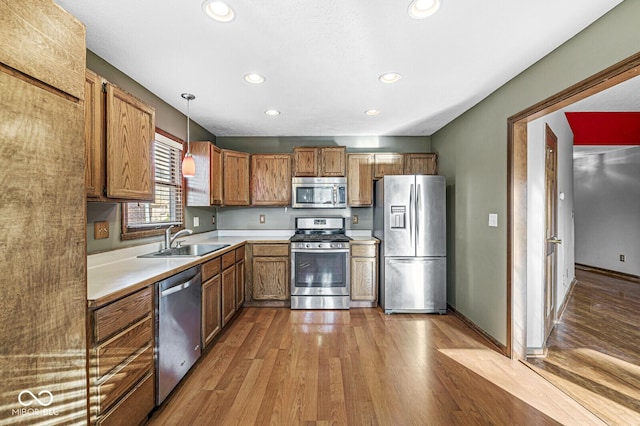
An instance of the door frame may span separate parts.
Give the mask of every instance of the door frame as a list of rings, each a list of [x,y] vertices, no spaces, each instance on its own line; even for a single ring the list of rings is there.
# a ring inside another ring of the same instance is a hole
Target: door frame
[[[593,95],[634,77],[640,75],[640,52],[633,55],[574,85],[512,116],[507,119],[507,290],[507,341],[503,352],[508,357],[525,360],[526,355],[526,314],[527,250],[527,123]]]

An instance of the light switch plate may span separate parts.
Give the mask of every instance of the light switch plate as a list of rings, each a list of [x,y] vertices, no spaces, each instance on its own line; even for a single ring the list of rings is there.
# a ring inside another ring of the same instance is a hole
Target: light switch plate
[[[94,239],[105,239],[109,237],[109,222],[107,221],[97,221],[99,222],[94,222]]]
[[[199,227],[199,217],[193,217],[193,227]]]
[[[489,214],[488,226],[491,227],[498,227],[498,214],[492,213]]]
[[[260,215],[259,216],[259,223],[264,224],[266,220],[265,216],[266,215],[262,214]]]
[[[359,219],[358,215],[353,215],[352,218],[352,222],[353,224],[357,224],[359,223]]]

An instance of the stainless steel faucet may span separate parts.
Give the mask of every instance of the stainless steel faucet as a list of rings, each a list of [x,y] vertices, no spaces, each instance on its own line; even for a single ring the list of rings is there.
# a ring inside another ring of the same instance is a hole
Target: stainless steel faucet
[[[190,235],[194,232],[193,231],[189,229],[185,229],[178,231],[175,235],[171,236],[171,230],[174,226],[175,225],[171,225],[165,230],[164,245],[164,250],[169,250],[172,246],[174,241],[178,238],[184,235]]]

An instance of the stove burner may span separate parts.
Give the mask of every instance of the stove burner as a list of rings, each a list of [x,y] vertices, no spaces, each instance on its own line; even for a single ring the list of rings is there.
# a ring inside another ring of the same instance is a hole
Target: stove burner
[[[350,242],[351,238],[342,233],[338,234],[314,233],[296,233],[291,237],[290,241],[293,242]]]

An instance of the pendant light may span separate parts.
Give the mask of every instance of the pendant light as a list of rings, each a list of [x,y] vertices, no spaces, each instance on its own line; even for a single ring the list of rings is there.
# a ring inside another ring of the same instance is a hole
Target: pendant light
[[[181,96],[183,99],[187,100],[187,151],[184,156],[182,164],[182,173],[183,177],[187,178],[195,176],[195,162],[191,154],[190,149],[190,112],[189,108],[191,100],[195,99],[195,95],[188,93],[182,93]]]

